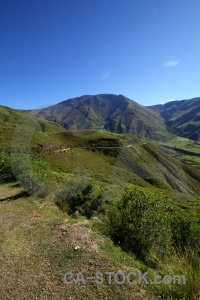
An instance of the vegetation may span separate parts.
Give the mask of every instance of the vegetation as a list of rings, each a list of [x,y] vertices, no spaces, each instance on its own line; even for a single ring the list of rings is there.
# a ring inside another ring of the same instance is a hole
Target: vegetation
[[[4,149],[0,148],[0,182],[6,180],[13,178],[13,174],[12,172],[11,161],[10,156]]]
[[[171,230],[168,216],[165,215],[161,205],[153,199],[152,194],[139,191],[135,189],[127,189],[121,200],[116,204],[109,206],[107,213],[107,227],[109,234],[115,242],[121,246],[124,250],[134,252],[139,259],[145,260],[148,256],[151,250],[155,250],[160,255],[169,251],[170,244]]]
[[[199,280],[200,272],[200,259],[196,252],[190,247],[182,251],[177,251],[176,255],[171,255],[170,259],[166,263],[166,261],[159,260],[159,265],[161,270],[161,274],[163,275],[167,274],[173,277],[175,275],[179,274],[184,275],[186,279],[185,284],[179,284],[177,279],[176,284],[172,284],[168,285],[162,283],[161,285],[152,285],[151,288],[155,295],[161,295],[163,299],[187,299],[198,300],[200,297],[200,284]]]
[[[200,242],[200,224],[199,219],[192,218],[182,213],[172,210],[168,211],[159,203],[154,200],[151,194],[139,191],[128,189],[120,202],[116,205],[109,206],[106,217],[106,228],[107,232],[112,239],[126,251],[130,251],[135,254],[137,258],[142,259],[149,266],[160,269],[159,273],[163,276],[168,275],[184,275],[186,279],[186,284],[182,285],[170,285],[163,284],[160,286],[154,284],[151,288],[154,292],[154,294],[162,296],[165,299],[199,299],[200,293],[200,285],[199,281],[200,269],[200,254],[199,250]]]
[[[8,107],[2,106],[0,106],[0,121],[1,127],[4,123],[9,124],[18,124],[23,125],[26,127],[30,127],[35,128],[39,131],[46,132],[56,132],[63,131],[63,128],[59,125],[53,122],[51,122],[41,119],[35,117],[24,112],[19,110],[15,110]]]
[[[74,295],[83,300],[85,291],[88,299],[94,299],[100,297],[111,299],[160,299],[199,299],[199,283],[198,278],[200,271],[200,197],[199,170],[177,159],[178,155],[173,157],[163,150],[167,143],[155,143],[137,138],[131,134],[124,135],[92,130],[55,132],[51,133],[38,131],[23,126],[16,129],[13,124],[3,124],[4,128],[12,137],[15,130],[14,142],[5,139],[3,129],[0,154],[1,194],[0,198],[2,223],[0,234],[2,249],[0,256],[4,272],[11,272],[11,267],[3,262],[6,257],[10,264],[13,258],[17,269],[33,269],[34,263],[36,275],[32,277],[33,283],[28,280],[24,288],[19,284],[24,297],[63,299],[67,292],[70,298]],[[104,285],[98,288],[92,283],[83,289],[79,284],[79,288],[66,286],[61,283],[63,274],[70,269],[77,271],[83,267],[88,275],[97,268],[103,272],[111,270],[123,270],[125,274],[128,270],[139,269],[143,272],[148,271],[152,280],[155,274],[184,274],[188,280],[186,285],[149,285],[135,286],[133,291],[132,287],[127,285],[122,286]],[[15,280],[19,274],[15,273],[10,280],[3,277],[2,297],[6,298],[7,290],[4,286],[11,285],[11,280]],[[17,285],[9,288],[12,299],[20,296]],[[81,245],[81,251],[77,252],[73,250],[76,245]],[[198,154],[198,143],[192,150]],[[182,139],[184,146],[190,141]],[[21,280],[27,280],[22,272]],[[22,136],[20,128],[24,129]],[[15,176],[17,182],[13,182]]]
[[[199,255],[200,238],[199,234],[200,226],[199,219],[192,217],[183,211],[168,207],[161,202],[156,201],[152,194],[135,189],[127,189],[123,196],[121,201],[108,206],[106,218],[108,232],[115,242],[119,244],[128,251],[130,250],[136,254],[141,259],[145,259],[151,251],[156,252],[158,256],[162,254],[166,255],[170,253],[169,250],[173,248],[178,250],[183,251],[193,245],[193,249]]]

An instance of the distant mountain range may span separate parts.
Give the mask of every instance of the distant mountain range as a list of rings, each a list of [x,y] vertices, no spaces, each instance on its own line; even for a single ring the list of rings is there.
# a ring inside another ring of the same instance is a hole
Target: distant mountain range
[[[160,140],[167,140],[169,137],[169,133],[189,138],[194,140],[198,140],[200,136],[200,98],[178,101],[172,101],[165,104],[146,107],[135,102],[122,95],[105,94],[95,95],[96,96],[87,95],[72,99],[67,100],[43,109],[37,110],[29,110],[27,112],[35,116],[48,120],[53,121],[61,125],[66,129],[106,129],[106,130],[118,133],[132,133],[139,137]]]
[[[150,108],[160,113],[164,120],[167,127],[170,132],[176,135],[182,136],[194,140],[198,140],[200,137],[200,98],[195,98],[193,99],[177,101],[172,101],[162,105],[151,106]]]
[[[11,123],[19,121],[21,117],[24,123],[27,119],[32,124],[38,124],[39,130],[46,131],[60,131],[61,128],[73,130],[87,129],[104,130],[119,133],[130,133],[142,138],[167,141],[170,137],[170,133],[195,140],[200,139],[200,98],[188,99],[190,100],[172,101],[162,105],[157,105],[145,107],[133,101],[122,95],[104,94],[98,95],[87,95],[63,101],[57,104],[42,109],[21,111],[4,107],[0,107],[0,122],[7,122]]]

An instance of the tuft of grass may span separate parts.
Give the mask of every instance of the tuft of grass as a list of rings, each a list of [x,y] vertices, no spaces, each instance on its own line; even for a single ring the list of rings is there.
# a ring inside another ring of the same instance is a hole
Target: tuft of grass
[[[160,261],[158,262],[157,258],[155,259],[159,265],[161,270],[160,272],[161,276],[168,275],[172,276],[177,275],[181,275],[185,276],[186,281],[178,285],[178,281],[174,284],[167,285],[163,283],[160,285],[151,285],[151,289],[157,296],[161,296],[163,299],[174,300],[174,299],[181,300],[200,300],[200,258],[194,250],[190,249],[185,249],[185,252],[179,251],[172,256],[169,260],[165,261]]]

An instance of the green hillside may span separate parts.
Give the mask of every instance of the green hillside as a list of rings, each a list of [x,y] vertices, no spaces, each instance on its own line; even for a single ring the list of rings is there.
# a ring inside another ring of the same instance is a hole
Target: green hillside
[[[4,124],[12,124],[16,125],[16,124],[34,128],[38,131],[47,132],[58,132],[63,130],[63,128],[59,125],[54,122],[46,121],[44,119],[40,119],[30,115],[24,112],[19,110],[15,110],[11,108],[3,106],[0,106],[0,122],[1,126]]]
[[[49,163],[52,170],[59,173],[66,174],[72,173],[78,168],[83,169],[83,174],[87,173],[90,174],[93,181],[97,181],[101,186],[107,184],[109,187],[109,181],[116,181],[116,184],[123,184],[131,183],[136,186],[140,186],[152,188],[157,188],[161,190],[184,193],[191,195],[199,194],[200,188],[200,171],[190,166],[186,167],[184,163],[164,151],[154,143],[147,140],[142,140],[131,134],[116,134],[104,131],[86,130],[68,130],[57,133],[49,133],[36,131],[32,132],[27,128],[25,128],[22,135],[21,128],[15,129],[15,135],[12,136],[13,130],[9,127],[2,128],[1,141],[1,147],[16,152],[23,151],[34,154],[39,154],[43,155],[45,161]],[[7,138],[5,143],[5,133]]]
[[[186,167],[184,163],[174,158],[163,151],[150,142],[142,140],[130,134],[126,135],[117,135],[107,132],[97,132],[89,130],[81,131],[67,131],[63,133],[53,134],[58,138],[62,140],[62,146],[59,151],[46,153],[44,157],[51,167],[55,172],[72,173],[78,168],[84,171],[83,174],[91,174],[92,181],[97,182],[102,186],[109,186],[110,181],[124,188],[124,185],[128,183],[146,188],[151,190],[156,188],[158,195],[162,191],[166,194],[176,197],[181,198],[181,192],[188,195],[198,195],[200,191],[200,172],[192,167]]]
[[[181,259],[187,261],[188,269],[184,268],[185,264],[181,263],[178,250],[184,239],[184,246],[194,244],[199,249],[198,229],[198,220],[200,216],[200,172],[165,153],[152,142],[140,139],[131,134],[116,134],[109,132],[91,130],[67,131],[57,133],[35,132],[31,153],[19,154],[19,147],[22,151],[27,139],[21,139],[19,144],[12,145],[12,150],[17,152],[12,160],[13,170],[17,176],[17,183],[9,176],[11,170],[5,164],[10,161],[8,154],[1,150],[1,167],[4,171],[3,183],[0,184],[0,235],[1,245],[0,258],[3,274],[0,284],[1,294],[5,299],[8,292],[14,299],[45,298],[64,299],[66,295],[80,299],[126,299],[148,300],[159,299],[183,299],[195,291],[194,284],[199,287],[198,281],[193,280],[193,285],[166,285],[145,284],[132,286],[126,283],[121,285],[103,283],[99,286],[92,281],[84,285],[67,285],[63,283],[63,275],[72,269],[75,274],[83,269],[85,276],[92,276],[97,270],[103,273],[109,271],[121,271],[126,274],[130,271],[148,272],[150,281],[158,274],[183,274],[198,277],[198,268],[191,273],[191,260],[182,254]],[[51,142],[55,144],[53,148],[42,147]],[[198,292],[195,292],[194,297],[186,298],[194,300]],[[195,263],[199,264],[194,252]],[[26,137],[28,131],[20,135]],[[26,270],[32,270],[31,276]],[[76,246],[81,250],[75,251]],[[10,276],[3,276],[9,272]],[[138,229],[134,231],[138,223]]]

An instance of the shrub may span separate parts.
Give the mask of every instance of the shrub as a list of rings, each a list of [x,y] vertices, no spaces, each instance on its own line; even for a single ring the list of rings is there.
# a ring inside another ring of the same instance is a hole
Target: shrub
[[[45,163],[41,156],[42,155],[30,156],[29,154],[21,153],[16,153],[12,155],[12,167],[16,178],[28,193],[31,194],[42,197],[47,196],[47,191],[44,187],[49,183],[50,184],[52,177],[48,164]]]
[[[171,241],[171,237],[170,218],[164,212],[161,205],[154,200],[152,194],[133,189],[127,189],[121,201],[108,207],[106,212],[107,228],[109,234],[115,242],[119,244],[125,251],[131,251],[136,254],[139,259],[147,260],[147,256],[153,248],[161,256],[169,252]]]
[[[72,177],[65,182],[64,186],[61,186],[61,191],[58,191],[56,198],[56,202],[59,207],[64,211],[65,211],[69,214],[73,214],[74,212],[78,212],[79,214],[90,218],[96,213],[102,212],[103,208],[102,207],[103,200],[101,198],[100,192],[98,188],[93,186],[93,185],[87,177],[77,176],[76,177]]]
[[[184,251],[186,247],[187,248],[191,248],[192,245],[193,250],[198,254],[200,254],[200,225],[198,220],[193,217],[188,215],[184,213],[180,213],[176,212],[172,215],[171,225],[172,231],[172,238],[173,246],[181,251]]]
[[[11,164],[11,159],[9,153],[7,153],[4,149],[0,149],[0,179],[3,180],[12,178],[13,176]]]
[[[67,212],[70,214],[74,213],[78,208],[80,206],[86,201],[87,201],[88,194],[89,194],[92,188],[91,184],[89,183],[87,178],[84,178],[80,176],[72,176],[62,185],[61,185],[56,194],[56,202],[59,207],[63,210],[64,206],[65,207]]]
[[[87,217],[87,218],[91,218],[93,215],[101,213],[104,213],[103,202],[103,201],[100,195],[96,197],[94,197],[92,193],[91,193],[88,198],[82,206],[78,208],[78,210],[82,216],[83,215]]]

